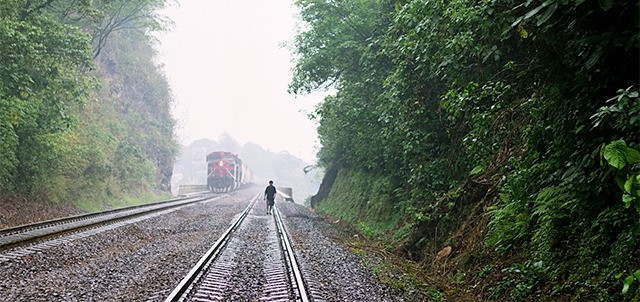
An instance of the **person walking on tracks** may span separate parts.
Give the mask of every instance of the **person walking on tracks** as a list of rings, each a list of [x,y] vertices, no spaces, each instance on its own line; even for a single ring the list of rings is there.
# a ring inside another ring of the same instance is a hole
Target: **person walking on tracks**
[[[270,180],[268,185],[265,190],[264,200],[268,201],[267,202],[267,214],[271,214],[273,207],[275,203],[275,199],[276,189],[273,185],[273,181],[271,180]]]

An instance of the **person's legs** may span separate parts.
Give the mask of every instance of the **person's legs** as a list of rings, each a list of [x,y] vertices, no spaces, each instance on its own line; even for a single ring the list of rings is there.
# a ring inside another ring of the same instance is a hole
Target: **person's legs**
[[[273,200],[268,200],[267,203],[268,204],[267,207],[267,214],[271,214],[273,208],[274,202]]]

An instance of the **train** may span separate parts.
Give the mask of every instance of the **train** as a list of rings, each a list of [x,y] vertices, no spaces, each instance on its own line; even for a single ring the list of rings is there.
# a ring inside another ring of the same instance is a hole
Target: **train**
[[[215,151],[210,153],[206,156],[207,166],[207,187],[209,191],[218,193],[221,192],[230,192],[236,190],[241,187],[251,184],[253,181],[253,176],[251,172],[238,156],[239,155],[226,151]]]

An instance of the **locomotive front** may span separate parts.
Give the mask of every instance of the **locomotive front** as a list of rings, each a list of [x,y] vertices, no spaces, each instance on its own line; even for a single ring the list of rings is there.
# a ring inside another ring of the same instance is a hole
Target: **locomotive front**
[[[217,152],[212,152],[207,155],[207,186],[210,191],[215,192],[229,192],[235,190],[240,187],[243,177],[243,165],[238,156],[230,152],[222,151],[215,151]]]

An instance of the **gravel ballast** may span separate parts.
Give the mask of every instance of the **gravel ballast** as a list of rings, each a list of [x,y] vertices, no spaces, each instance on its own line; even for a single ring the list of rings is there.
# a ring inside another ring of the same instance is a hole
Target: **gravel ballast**
[[[237,191],[215,201],[193,205],[173,212],[116,228],[19,257],[0,262],[0,301],[163,301],[199,259],[229,226],[234,217],[246,207],[252,197],[259,193],[259,189],[252,188]],[[284,218],[292,238],[293,246],[306,278],[311,282],[315,292],[322,293],[316,300],[335,301],[406,301],[388,287],[378,282],[359,256],[351,253],[330,237],[336,235],[332,226],[324,222],[302,206],[278,201],[277,206]],[[256,301],[259,295],[247,294],[255,291],[262,277],[256,275],[256,270],[245,269],[233,274],[233,279],[244,280],[244,288],[234,288],[235,295],[229,296],[229,301]],[[263,267],[264,260],[249,249],[265,245],[257,242],[244,246],[238,257],[239,267]],[[261,224],[252,223],[246,226],[246,232],[256,234],[255,241],[268,237],[261,234],[260,230],[251,230]],[[265,205],[259,200],[252,215],[266,215],[262,209]],[[243,272],[251,275],[242,276]]]

